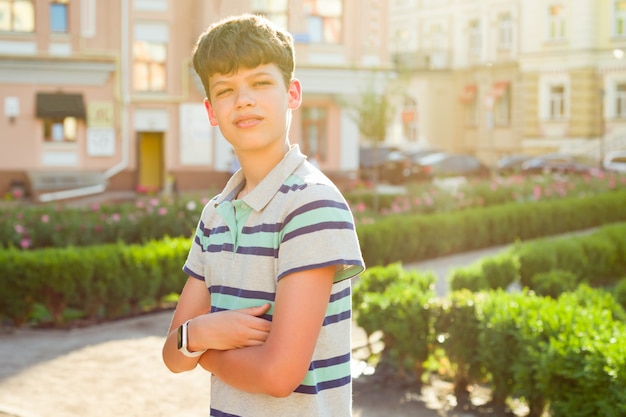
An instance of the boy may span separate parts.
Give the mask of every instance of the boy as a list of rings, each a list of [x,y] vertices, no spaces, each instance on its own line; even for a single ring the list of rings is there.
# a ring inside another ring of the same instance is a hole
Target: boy
[[[351,319],[350,279],[364,270],[351,211],[339,191],[287,138],[292,111],[299,107],[302,99],[301,83],[293,77],[295,67],[293,37],[260,16],[243,15],[226,19],[211,26],[199,39],[194,49],[193,63],[206,91],[205,105],[211,125],[218,126],[240,161],[241,169],[231,177],[221,194],[212,199],[204,209],[184,269],[189,276],[181,294],[163,349],[164,362],[173,373],[190,370],[199,365],[211,373],[211,416],[275,417],[282,416],[322,416],[343,417],[351,415],[350,341]]]

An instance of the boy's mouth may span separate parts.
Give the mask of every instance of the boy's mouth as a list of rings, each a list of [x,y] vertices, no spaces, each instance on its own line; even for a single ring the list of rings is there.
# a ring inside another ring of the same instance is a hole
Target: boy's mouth
[[[256,126],[258,124],[262,121],[262,118],[258,116],[242,116],[244,117],[239,117],[235,119],[233,123],[238,127],[243,128]]]

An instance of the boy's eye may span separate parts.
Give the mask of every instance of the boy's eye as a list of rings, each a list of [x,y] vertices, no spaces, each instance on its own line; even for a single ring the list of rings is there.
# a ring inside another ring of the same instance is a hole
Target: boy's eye
[[[270,82],[265,80],[260,80],[262,81],[257,81],[253,84],[255,85],[262,86],[266,85],[270,85],[271,84]]]
[[[229,92],[230,91],[232,90],[230,89],[223,89],[216,91],[216,96],[221,96]]]

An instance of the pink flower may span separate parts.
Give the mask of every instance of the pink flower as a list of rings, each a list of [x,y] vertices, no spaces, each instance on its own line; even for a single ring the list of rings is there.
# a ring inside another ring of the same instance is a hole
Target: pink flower
[[[94,211],[98,211],[100,207],[99,204],[95,203],[91,206],[93,212]]]
[[[367,207],[366,206],[363,202],[359,202],[356,208],[357,212],[363,212],[365,211]]]
[[[114,222],[119,222],[121,217],[119,213],[113,213],[111,217]]]
[[[538,185],[534,187],[533,196],[535,200],[539,200],[540,199],[542,194],[542,190],[540,186]]]
[[[136,202],[136,207],[139,208],[143,208],[144,206],[143,200],[142,202],[141,200]]]
[[[24,238],[20,241],[20,245],[22,249],[28,249],[31,245],[31,240],[28,238]]]
[[[150,204],[155,207],[159,205],[159,200],[155,198],[151,198],[153,199],[150,199]]]
[[[23,226],[19,224],[18,224],[14,226],[14,229],[17,234],[23,234],[25,230]]]
[[[165,207],[160,207],[158,211],[159,215],[163,216],[167,214],[167,208]]]
[[[46,214],[45,214],[41,216],[41,222],[44,223],[48,223],[49,221],[49,216]]]

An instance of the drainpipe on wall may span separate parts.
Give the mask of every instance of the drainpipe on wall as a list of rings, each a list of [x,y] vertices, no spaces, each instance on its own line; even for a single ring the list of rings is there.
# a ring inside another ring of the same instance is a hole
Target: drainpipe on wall
[[[130,101],[129,84],[129,18],[129,13],[128,0],[121,0],[121,39],[120,78],[122,107],[121,116],[122,158],[120,162],[103,173],[105,183],[74,189],[46,193],[42,193],[39,197],[40,202],[49,202],[101,193],[106,191],[106,181],[113,176],[125,169],[129,164],[129,148],[130,144],[129,135],[129,123],[128,110]]]
[[[121,144],[122,160],[116,165],[104,172],[105,181],[128,167],[129,163],[130,144],[129,113],[130,94],[129,79],[129,62],[130,40],[129,33],[130,29],[129,24],[129,11],[128,0],[121,0],[121,48],[120,71],[121,97],[122,104],[121,115]]]

